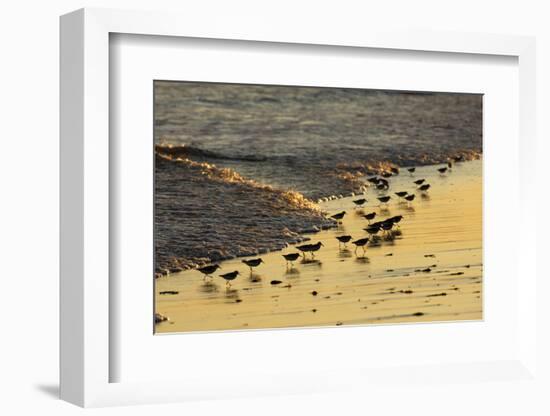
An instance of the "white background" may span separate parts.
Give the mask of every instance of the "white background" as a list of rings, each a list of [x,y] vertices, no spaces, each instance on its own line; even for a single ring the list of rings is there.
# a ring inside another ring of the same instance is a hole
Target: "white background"
[[[518,347],[516,298],[519,284],[514,273],[518,263],[515,246],[506,242],[509,235],[509,217],[518,211],[518,189],[513,179],[519,177],[517,132],[518,80],[517,60],[510,57],[439,56],[435,54],[389,51],[270,45],[208,41],[173,40],[167,45],[163,38],[121,35],[113,37],[111,55],[111,114],[116,121],[111,131],[111,156],[113,160],[111,198],[115,220],[111,228],[117,236],[111,243],[111,253],[119,260],[111,279],[116,287],[117,325],[114,330],[118,370],[111,374],[112,380],[126,382],[196,379],[211,374],[216,379],[208,381],[209,390],[214,391],[228,373],[236,390],[252,378],[258,387],[264,374],[272,375],[292,370],[293,380],[306,375],[341,369],[351,370],[404,367],[443,363],[470,363],[514,359]],[[247,82],[263,84],[298,85],[483,93],[484,121],[484,209],[488,214],[484,219],[484,322],[420,325],[385,325],[374,327],[272,331],[237,331],[212,334],[189,334],[177,336],[152,336],[153,288],[150,272],[153,268],[153,195],[151,145],[153,141],[153,79]],[[504,172],[509,178],[504,183],[500,175]],[[226,386],[221,391],[228,394],[232,387]],[[143,356],[156,358],[144,361]]]
[[[0,156],[2,199],[0,221],[1,306],[4,326],[0,346],[0,411],[5,414],[41,413],[72,414],[83,410],[57,400],[58,336],[58,24],[58,15],[85,6],[177,10],[196,14],[248,15],[252,18],[273,19],[284,27],[286,20],[303,23],[306,31],[308,19],[324,20],[328,26],[368,25],[370,21],[385,21],[406,27],[429,27],[433,29],[538,35],[538,92],[539,172],[541,184],[549,177],[544,168],[550,130],[545,120],[550,113],[550,31],[544,1],[416,1],[300,2],[296,1],[246,2],[242,1],[210,2],[115,0],[86,2],[53,0],[48,2],[24,1],[3,4],[0,16],[1,53],[0,102],[2,150]],[[549,414],[549,405],[542,391],[501,383],[483,389],[467,384],[458,384],[451,389],[436,385],[428,392],[413,388],[397,397],[391,391],[372,397],[367,390],[363,395],[343,393],[324,395],[227,401],[95,410],[99,414],[149,414],[156,411],[165,414],[274,414],[287,413],[348,414],[352,413],[409,414],[412,407],[424,414]],[[548,329],[539,359],[548,373]],[[541,196],[537,208],[541,213],[548,209],[548,196]],[[543,281],[538,292],[548,294],[549,284]],[[540,236],[547,235],[548,224],[540,223]],[[549,303],[540,305],[540,311],[548,316]],[[544,240],[539,237],[539,251]]]

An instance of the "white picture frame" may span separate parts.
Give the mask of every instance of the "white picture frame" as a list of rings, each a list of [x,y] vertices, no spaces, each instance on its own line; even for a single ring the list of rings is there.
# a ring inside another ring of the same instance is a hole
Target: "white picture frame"
[[[446,380],[458,379],[467,382],[478,383],[487,378],[487,374],[501,374],[505,380],[538,382],[536,357],[537,331],[535,244],[535,228],[526,226],[518,239],[518,269],[509,273],[523,272],[517,296],[518,353],[505,359],[458,364],[421,365],[401,371],[389,368],[369,369],[368,373],[346,369],[328,371],[325,379],[319,380],[315,373],[308,376],[317,383],[303,383],[308,379],[288,372],[238,385],[224,392],[218,383],[205,390],[206,382],[195,378],[172,381],[112,382],[110,367],[117,358],[110,348],[110,313],[111,303],[109,277],[112,264],[109,251],[110,204],[109,199],[111,161],[109,150],[109,36],[116,33],[153,36],[216,39],[293,44],[417,51],[457,54],[502,55],[518,58],[519,71],[519,191],[518,222],[533,221],[533,215],[527,208],[534,203],[533,185],[529,178],[529,170],[535,160],[535,89],[535,39],[528,37],[482,34],[417,32],[358,28],[335,32],[313,24],[305,31],[299,27],[285,27],[244,20],[236,26],[234,22],[219,20],[208,23],[184,15],[99,9],[83,9],[61,17],[61,357],[61,398],[82,407],[181,401],[198,399],[341,390],[354,384],[358,390],[367,386],[372,389],[377,382],[390,383],[390,377],[410,378],[428,384],[438,380],[439,374],[446,373]],[[338,336],[327,329],[326,336]]]

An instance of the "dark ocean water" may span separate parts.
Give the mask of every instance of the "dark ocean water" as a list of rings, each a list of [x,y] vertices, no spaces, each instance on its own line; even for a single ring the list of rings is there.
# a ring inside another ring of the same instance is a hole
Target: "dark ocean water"
[[[482,152],[482,96],[478,94],[415,93],[352,89],[291,87],[173,82],[156,81],[155,86],[155,142],[189,146],[194,153],[191,157],[234,169],[241,174],[257,181],[286,189],[293,188],[313,199],[348,190],[338,175],[351,166],[362,166],[382,161],[388,161],[403,166],[439,163],[460,152]]]
[[[312,200],[335,194],[349,194],[365,182],[357,175],[384,161],[403,167],[440,163],[455,155],[474,156],[482,152],[482,95],[469,94],[387,92],[368,90],[192,83],[156,81],[155,86],[155,141],[159,153],[169,154],[169,158],[157,158],[155,177],[155,236],[157,271],[176,270],[235,256],[280,249],[287,243],[297,241],[303,231],[326,227],[328,221],[318,212],[305,206],[300,198],[284,191],[294,190]],[[201,163],[177,162],[177,157]]]

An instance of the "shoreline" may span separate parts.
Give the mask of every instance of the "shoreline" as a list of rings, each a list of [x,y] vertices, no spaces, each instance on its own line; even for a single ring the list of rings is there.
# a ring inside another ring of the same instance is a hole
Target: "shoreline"
[[[166,157],[157,153],[156,160],[155,225],[155,250],[156,260],[155,277],[198,267],[209,263],[281,250],[289,244],[302,242],[308,239],[306,235],[333,227],[335,222],[325,217],[317,205],[296,191],[279,189],[244,178],[235,171],[204,162],[197,162],[187,159]],[[197,205],[203,199],[205,204]]]
[[[222,184],[235,184],[257,191],[259,198],[263,198],[262,191],[272,193],[272,196],[279,197],[290,194],[292,200],[278,200],[278,208],[287,203],[283,208],[302,212],[302,221],[298,224],[283,221],[264,244],[255,246],[248,245],[244,248],[213,248],[209,255],[203,250],[198,250],[198,255],[188,256],[166,255],[156,256],[155,278],[228,260],[273,252],[280,252],[290,245],[308,241],[317,233],[337,226],[336,222],[327,217],[321,207],[323,203],[348,197],[358,197],[368,190],[367,176],[378,174],[397,166],[389,162],[367,163],[352,163],[347,166],[337,166],[336,170],[347,176],[346,181],[353,185],[354,190],[319,198],[314,202],[297,191],[280,189],[244,178],[237,172],[228,168],[221,168],[208,162],[191,160],[187,156],[194,156],[207,160],[218,156],[211,152],[200,151],[195,148],[185,146],[155,145],[157,165],[167,163],[198,170],[201,174]],[[481,159],[481,154],[473,151],[463,151],[453,157],[461,157],[463,162]],[[225,225],[238,230],[241,224]],[[438,165],[416,165],[421,168]],[[264,207],[269,211],[273,212],[273,207]],[[401,167],[402,173],[406,175],[405,167]],[[247,204],[252,204],[256,201],[250,200]],[[232,240],[224,240],[225,244]],[[161,237],[157,231],[157,238]],[[169,232],[165,227],[164,232]],[[234,244],[239,245],[235,240]]]
[[[242,272],[229,291],[225,291],[223,280],[216,276],[211,284],[203,284],[201,274],[193,269],[156,279],[156,310],[170,319],[157,325],[158,332],[183,332],[199,330],[294,327],[364,323],[409,322],[481,318],[482,257],[481,246],[481,161],[458,163],[452,173],[440,176],[431,166],[419,167],[413,178],[405,171],[395,177],[395,185],[388,194],[409,186],[412,179],[425,175],[434,185],[427,197],[417,198],[411,207],[398,203],[391,204],[387,212],[371,202],[364,212],[375,210],[381,215],[405,215],[401,227],[403,234],[390,241],[383,241],[380,245],[369,247],[365,258],[358,257],[350,250],[340,250],[334,237],[345,232],[359,238],[366,223],[351,202],[358,197],[330,198],[321,203],[321,208],[331,214],[344,210],[349,213],[340,227],[317,232],[317,239],[327,246],[318,252],[317,261],[299,262],[294,269],[286,269],[282,253],[295,252],[294,246],[264,255],[266,265],[250,276],[240,258],[221,262],[224,274],[234,269]],[[350,312],[343,306],[356,303],[366,308]],[[378,193],[370,188],[366,197],[370,202]],[[201,310],[209,310],[211,315],[202,313],[200,320],[196,314]],[[178,292],[173,295],[159,295],[166,291]],[[320,296],[312,296],[311,291],[318,291]],[[385,311],[385,302],[393,306]],[[273,285],[273,279],[282,283]]]

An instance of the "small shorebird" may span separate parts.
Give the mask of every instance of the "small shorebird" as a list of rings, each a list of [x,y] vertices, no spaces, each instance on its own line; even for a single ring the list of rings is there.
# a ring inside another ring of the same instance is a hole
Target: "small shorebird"
[[[291,267],[293,266],[293,262],[297,260],[300,255],[299,253],[290,253],[288,254],[283,254],[283,256],[285,259],[287,263],[287,267],[290,262]]]
[[[394,222],[390,219],[383,221],[381,225],[382,230],[388,233],[391,231],[394,225]]]
[[[401,215],[396,215],[398,216],[394,216],[388,219],[387,221],[391,221],[392,223],[397,225],[403,218],[403,216]]]
[[[259,266],[262,263],[264,263],[262,259],[260,258],[254,258],[256,259],[251,259],[247,260],[245,259],[241,261],[246,264],[250,269],[251,274],[252,273],[252,269],[255,267]]]
[[[415,194],[412,194],[405,196],[405,200],[409,202],[407,203],[411,203],[415,198]]]
[[[311,244],[310,249],[310,251],[312,255],[313,258],[314,256],[314,252],[318,251],[323,244],[320,242],[318,242],[314,244]]]
[[[346,211],[342,211],[343,212],[336,213],[330,217],[340,222],[342,220],[346,213]]]
[[[375,235],[379,232],[380,228],[379,226],[370,226],[363,229],[370,235]]]
[[[450,158],[447,162],[447,166],[449,169],[450,170],[451,170],[453,165],[452,166],[452,162]]]
[[[199,268],[197,270],[203,274],[203,280],[205,280],[207,276],[211,277],[211,274],[215,272],[216,270],[220,268],[221,267],[217,264],[213,264],[215,265],[210,265]]]
[[[347,242],[349,242],[352,238],[352,236],[350,235],[343,235],[341,236],[336,236],[336,238],[339,242],[339,248],[342,243],[343,243],[345,248]]]
[[[323,246],[324,245],[320,242],[315,243],[317,244],[308,244],[295,247],[302,252],[305,260],[305,253],[308,252],[312,253],[312,257],[314,257],[314,252],[319,250],[321,246]]]
[[[382,186],[387,189],[388,187],[389,189],[389,182],[385,179],[380,178],[378,181],[378,185],[381,186]]]
[[[235,271],[223,274],[222,274],[219,276],[226,280],[226,286],[230,288],[231,284],[230,282],[236,278],[240,273],[238,271]]]
[[[391,167],[390,169],[391,171],[394,175],[398,175],[400,172],[399,168],[395,167]]]
[[[401,191],[399,192],[395,192],[395,193],[399,198],[403,198],[409,193],[406,191]]]
[[[387,204],[388,202],[391,198],[391,196],[382,196],[384,197],[380,197],[376,198],[380,201],[381,204]]]
[[[412,167],[407,169],[410,174],[414,173],[416,169],[415,167]]]
[[[366,203],[368,201],[364,198],[360,198],[362,199],[353,200],[353,203],[357,206],[355,207],[360,207]]]
[[[366,253],[365,244],[366,246],[369,241],[369,238],[367,237],[368,238],[364,238],[351,242],[356,246],[355,250],[355,254],[357,252],[357,248],[360,247],[362,248],[364,254]]]
[[[420,185],[424,183],[425,181],[425,179],[419,179],[413,182],[417,185]]]
[[[368,178],[367,181],[371,183],[376,185],[377,183],[378,185],[379,179],[379,178],[375,176],[371,178]]]
[[[301,251],[304,259],[306,258],[305,253],[310,251],[311,244],[306,244],[295,247],[300,251]]]
[[[382,177],[385,178],[389,178],[393,176],[393,174],[391,172],[383,171],[381,174]]]
[[[429,189],[431,185],[429,184],[424,184],[419,187],[419,190],[424,192],[428,190]]]
[[[445,172],[446,172],[448,168],[446,167],[441,167],[443,168],[439,168],[437,169],[440,174],[445,174]]]
[[[364,218],[368,220],[369,222],[375,218],[377,214],[375,213],[377,212],[372,212],[367,214],[366,215],[365,213]]]

